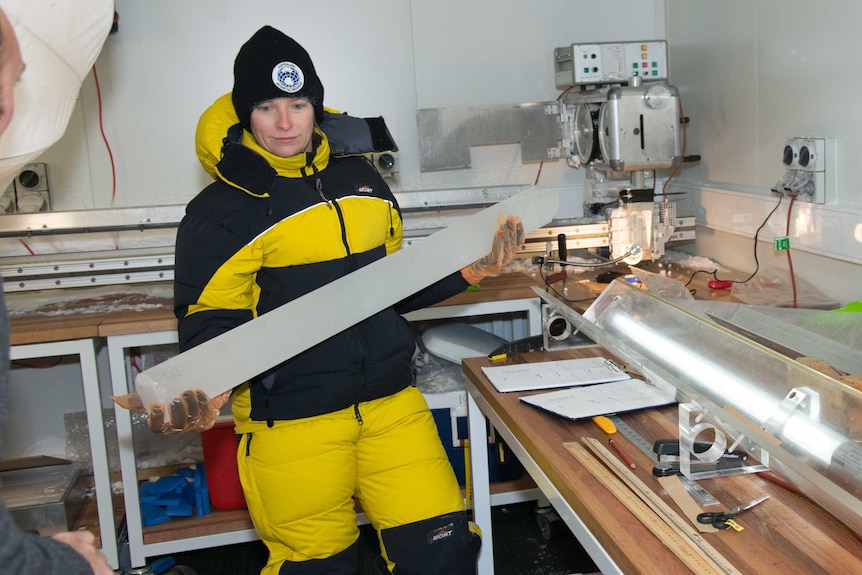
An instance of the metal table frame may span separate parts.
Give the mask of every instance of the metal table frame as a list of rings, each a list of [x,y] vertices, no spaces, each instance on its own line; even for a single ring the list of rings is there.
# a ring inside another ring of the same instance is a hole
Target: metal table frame
[[[474,437],[484,439],[486,431],[486,420],[497,431],[536,483],[539,489],[587,552],[603,575],[623,575],[623,573],[593,534],[562,496],[514,434],[480,394],[474,384],[467,379],[468,408],[468,435],[472,445]],[[482,546],[479,558],[478,575],[493,575],[494,571],[489,470],[487,458],[472,457],[471,463],[474,515],[474,519],[482,531]]]
[[[10,360],[17,360],[74,355],[78,357],[80,364],[91,454],[100,530],[102,550],[111,566],[116,569],[119,565],[116,528],[114,514],[105,431],[96,361],[96,338],[91,338],[16,345],[10,346]]]

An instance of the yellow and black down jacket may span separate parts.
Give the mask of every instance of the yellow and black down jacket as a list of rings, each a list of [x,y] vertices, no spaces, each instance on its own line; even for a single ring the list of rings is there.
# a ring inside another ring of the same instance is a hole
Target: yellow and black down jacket
[[[400,248],[402,227],[400,208],[386,183],[363,155],[336,156],[330,149],[352,149],[350,144],[332,143],[322,129],[315,129],[315,151],[290,158],[278,158],[265,151],[237,124],[228,93],[203,114],[196,135],[199,160],[216,179],[189,203],[176,235],[175,304],[181,350],[189,349],[389,254]],[[412,384],[411,359],[415,345],[411,330],[401,314],[436,303],[465,289],[468,283],[456,272],[403,302],[378,313],[253,379],[234,396],[234,416],[272,426],[274,422],[320,415],[392,394]],[[284,325],[284,338],[303,338],[303,325]],[[327,322],[326,302],[319,307],[319,321]],[[236,357],[236,361],[254,363],[254,357]],[[238,402],[247,413],[236,414]]]

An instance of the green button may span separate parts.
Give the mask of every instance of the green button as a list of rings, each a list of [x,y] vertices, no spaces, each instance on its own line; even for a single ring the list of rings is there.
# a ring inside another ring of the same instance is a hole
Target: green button
[[[658,72],[657,70],[653,70],[652,73],[653,76],[658,76]]]
[[[639,76],[639,71],[634,71],[633,74],[633,76]]]
[[[588,74],[590,69],[588,68],[590,67],[586,67],[582,69],[585,74]]]
[[[637,69],[638,67],[638,63],[636,62],[635,61],[632,65],[634,69]]]
[[[652,62],[652,67],[654,68],[658,67],[658,63],[656,62]]]

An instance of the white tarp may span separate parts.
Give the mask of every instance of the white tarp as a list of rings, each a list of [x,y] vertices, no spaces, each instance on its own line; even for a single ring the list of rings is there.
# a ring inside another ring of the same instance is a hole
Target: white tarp
[[[31,162],[61,137],[65,131],[77,100],[82,82],[92,67],[112,26],[114,13],[114,0],[1,0],[0,4],[15,30],[26,68],[15,88],[15,111],[10,125],[0,139],[0,192],[5,190],[24,164]]]

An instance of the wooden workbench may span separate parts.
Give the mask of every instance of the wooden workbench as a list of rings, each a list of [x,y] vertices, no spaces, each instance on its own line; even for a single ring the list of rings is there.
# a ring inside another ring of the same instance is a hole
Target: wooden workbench
[[[522,403],[518,398],[529,393],[498,393],[482,373],[482,367],[502,364],[483,358],[469,358],[461,364],[469,380],[468,390],[503,437],[522,448],[533,464],[543,473],[621,571],[627,575],[669,575],[690,573],[689,569],[587,470],[564,446],[564,442],[577,442],[582,437],[594,437],[606,443],[609,436],[590,421],[569,421]],[[698,482],[728,508],[768,494],[769,500],[736,519],[745,529],[740,532],[730,530],[704,534],[704,538],[744,575],[784,575],[796,573],[828,575],[862,573],[862,542],[847,528],[813,502],[755,474],[702,480]],[[650,443],[659,438],[677,437],[678,433],[676,407],[625,413],[622,418]],[[652,462],[618,433],[615,438],[637,465],[636,476],[650,486],[673,508],[678,509],[652,474]],[[525,363],[599,355],[612,357],[605,349],[595,348],[517,354],[506,359],[507,364]]]
[[[101,337],[100,327],[118,322],[130,325],[135,324],[137,330],[150,331],[176,328],[176,321],[173,317],[170,283],[69,289],[5,294],[5,301],[9,313],[10,345],[16,345]]]

